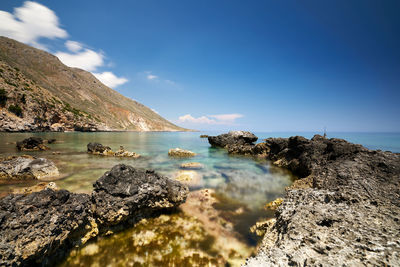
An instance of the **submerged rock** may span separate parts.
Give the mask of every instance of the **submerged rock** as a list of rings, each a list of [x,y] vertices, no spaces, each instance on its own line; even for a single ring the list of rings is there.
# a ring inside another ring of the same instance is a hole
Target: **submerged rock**
[[[51,161],[47,159],[43,158],[37,158],[30,156],[25,155],[23,156],[13,156],[0,160],[0,179],[44,179],[58,176],[59,174],[58,169],[55,164]]]
[[[193,151],[185,150],[180,148],[176,148],[174,149],[170,149],[168,153],[169,156],[174,157],[184,158],[185,157],[191,157],[196,156],[196,153],[192,152]]]
[[[35,151],[46,150],[50,149],[50,148],[44,145],[44,142],[42,138],[36,137],[30,137],[26,139],[25,139],[22,141],[18,141],[17,144],[17,149],[21,151]]]
[[[48,182],[41,182],[33,186],[28,187],[16,188],[12,190],[12,193],[15,194],[30,194],[34,192],[38,192],[47,189],[59,190],[58,186],[53,182],[46,183]]]
[[[203,182],[202,179],[201,175],[197,172],[193,170],[182,170],[178,171],[174,179],[185,184],[189,186],[196,187],[197,185],[197,187],[201,186]]]
[[[200,138],[208,138],[210,136],[206,135],[200,135]]]
[[[196,162],[191,162],[187,163],[182,163],[180,166],[180,168],[185,169],[202,169],[203,167],[204,166],[200,163]]]
[[[0,200],[0,266],[19,266],[50,265],[54,264],[64,257],[72,247],[80,246],[99,234],[105,233],[109,230],[121,230],[124,226],[132,224],[143,218],[155,216],[167,210],[171,210],[185,201],[188,190],[186,186],[150,171],[142,171],[126,165],[117,165],[105,173],[94,185],[94,190],[91,195],[71,193],[65,190],[57,190],[47,189],[29,194],[9,195]]]
[[[328,139],[321,136],[316,136],[310,140],[299,136],[287,138],[269,138],[260,144],[243,146],[231,144],[227,147],[229,153],[247,154],[268,159],[275,165],[289,169],[300,178],[288,189],[282,203],[277,209],[275,220],[269,221],[264,228],[266,232],[257,256],[248,260],[246,266],[304,266],[322,266],[357,265],[386,266],[398,265],[400,261],[400,234],[399,230],[400,210],[400,154],[369,150],[360,145],[353,144],[341,139]]]
[[[108,156],[123,157],[138,158],[141,156],[140,155],[134,152],[130,152],[125,150],[123,146],[120,146],[120,148],[118,151],[114,152],[111,148],[107,146],[103,146],[102,144],[96,143],[89,143],[87,146],[87,152],[90,154],[101,155]]]

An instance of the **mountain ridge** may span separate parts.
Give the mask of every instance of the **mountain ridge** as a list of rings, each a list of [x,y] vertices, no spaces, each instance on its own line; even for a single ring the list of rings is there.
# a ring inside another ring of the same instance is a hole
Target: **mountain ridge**
[[[55,56],[49,53],[8,38],[0,36],[0,98],[4,102],[0,102],[0,118],[4,121],[0,125],[0,131],[189,131],[168,121],[144,105],[123,95],[101,83],[94,75],[89,72],[76,68],[67,67]]]

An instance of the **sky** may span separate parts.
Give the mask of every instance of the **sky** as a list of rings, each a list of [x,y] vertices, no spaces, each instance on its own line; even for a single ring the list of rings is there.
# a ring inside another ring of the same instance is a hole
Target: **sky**
[[[45,50],[59,57],[64,64],[90,71],[102,82],[121,93],[148,106],[167,119],[183,127],[202,130],[299,131],[322,131],[325,126],[328,132],[400,132],[400,5],[400,1],[353,0],[321,1],[317,0],[289,1],[234,1],[205,0],[201,1],[148,0],[144,1],[101,0],[93,1],[70,0],[66,1],[36,1],[0,0],[0,34]]]

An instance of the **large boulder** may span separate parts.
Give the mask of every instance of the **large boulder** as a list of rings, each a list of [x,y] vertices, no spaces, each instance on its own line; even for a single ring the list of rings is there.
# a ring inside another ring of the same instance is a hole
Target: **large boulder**
[[[111,148],[107,146],[103,146],[102,144],[98,143],[89,143],[87,146],[87,152],[90,154],[107,156],[124,157],[134,158],[138,158],[141,156],[140,155],[134,152],[126,151],[123,146],[120,146],[120,149],[114,152]]]
[[[91,223],[92,215],[89,195],[83,194],[73,194],[65,190],[55,191],[51,189],[47,189],[42,191],[33,193],[28,195],[10,195],[0,200],[0,266],[34,266],[41,265],[45,266],[53,264],[67,253],[67,249],[73,246],[82,244],[85,236],[91,232],[92,228]]]
[[[26,139],[25,139],[22,141],[18,141],[17,144],[17,149],[21,151],[34,151],[47,150],[50,148],[46,146],[45,147],[43,139],[39,137],[30,137]]]
[[[216,136],[209,136],[208,139],[209,143],[214,147],[218,147],[227,148],[230,146],[234,146],[251,145],[258,140],[258,137],[253,134],[253,133],[246,131],[230,131],[229,133]]]
[[[131,224],[145,217],[163,210],[170,209],[178,206],[185,201],[188,191],[187,187],[178,182],[159,175],[153,171],[148,171],[140,170],[128,165],[121,164],[115,166],[95,182],[92,195],[92,199],[96,207],[95,213],[97,217],[102,225],[110,226],[123,223],[127,223]]]
[[[25,155],[23,156],[13,156],[0,160],[0,179],[46,179],[56,177],[59,175],[58,169],[52,161],[45,158],[38,158],[30,156]]]

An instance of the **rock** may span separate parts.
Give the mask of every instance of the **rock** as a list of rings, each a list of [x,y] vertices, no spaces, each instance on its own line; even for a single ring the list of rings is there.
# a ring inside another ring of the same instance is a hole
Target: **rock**
[[[47,189],[27,195],[10,195],[0,200],[0,216],[1,220],[0,227],[0,266],[25,266],[48,265],[54,264],[59,259],[66,255],[67,251],[65,249],[70,246],[81,245],[81,237],[90,232],[91,226],[89,219],[91,218],[90,201],[90,197],[85,194],[73,194],[65,190],[53,191],[55,190]]]
[[[206,135],[200,135],[200,138],[208,138],[210,136]]]
[[[400,154],[368,150],[360,145],[352,144],[344,140],[335,138],[329,139],[317,135],[310,140],[299,136],[287,138],[268,138],[262,143],[247,147],[243,150],[237,149],[234,153],[253,155],[271,160],[274,165],[287,168],[300,178],[287,191],[282,203],[277,209],[275,221],[270,221],[265,229],[266,233],[256,257],[248,259],[246,266],[305,266],[337,266],[341,265],[354,266],[388,266],[397,265],[400,261],[400,233],[398,229],[400,218]]]
[[[255,135],[250,132],[246,131],[230,131],[229,133],[216,136],[209,136],[208,139],[209,143],[214,147],[228,148],[233,149],[238,149],[239,146],[241,150],[245,149],[241,147],[252,147],[254,142],[256,142],[258,139]]]
[[[159,175],[152,171],[147,171],[139,170],[127,165],[120,164],[115,166],[95,182],[92,198],[96,207],[95,213],[102,225],[110,226],[126,222],[130,224],[139,220],[143,217],[153,214],[162,210],[169,209],[176,207],[185,201],[188,191],[187,187],[178,182]]]
[[[196,171],[192,170],[180,170],[175,176],[175,180],[182,182],[183,184],[187,184],[189,186],[200,186],[202,183],[202,178]]]
[[[56,139],[48,139],[47,142],[48,144],[52,144],[56,142]]]
[[[176,148],[174,149],[170,149],[168,153],[169,156],[173,157],[177,157],[181,158],[186,157],[191,157],[196,156],[196,153],[193,152],[188,150],[184,150],[180,148]]]
[[[264,209],[276,211],[278,207],[282,204],[283,200],[282,198],[279,198],[275,199],[275,200],[268,203],[264,206]]]
[[[200,163],[196,162],[191,162],[187,163],[182,163],[180,166],[180,168],[185,169],[202,169],[203,167],[204,166]]]
[[[44,143],[42,138],[36,137],[30,137],[26,139],[25,139],[22,141],[18,141],[17,144],[17,149],[21,151],[30,151],[47,150],[51,148],[49,148],[42,143]]]
[[[15,188],[12,192],[14,194],[29,194],[34,192],[38,192],[46,189],[59,190],[58,186],[53,182],[45,183],[47,182],[42,182],[30,187],[19,188]]]
[[[43,158],[37,158],[30,156],[25,155],[23,156],[15,156],[9,157],[0,161],[0,179],[44,179],[58,176],[59,174],[58,169],[55,164],[51,161],[47,159]]]
[[[107,154],[108,151],[111,151],[111,148],[107,146],[103,146],[102,144],[98,143],[89,143],[87,146],[87,152],[93,154]]]
[[[165,211],[173,209],[185,201],[188,193],[188,188],[178,182],[159,175],[151,171],[142,171],[126,165],[117,165],[95,182],[93,194],[76,194],[63,190],[47,189],[29,194],[8,195],[0,200],[0,266],[21,266],[54,265],[67,255],[71,248],[80,246],[100,234],[106,233],[110,230],[121,230],[127,225],[131,225],[141,219],[155,216]],[[89,254],[96,253],[96,248],[90,248]]]
[[[89,143],[87,146],[87,152],[91,154],[108,156],[123,157],[138,158],[141,156],[135,152],[131,152],[127,151],[121,145],[119,150],[115,152],[111,150],[111,148],[107,146],[103,146],[102,144],[96,143]]]
[[[134,152],[130,152],[125,150],[122,145],[121,147],[120,145],[120,149],[114,153],[114,156],[119,157],[126,157],[139,158],[140,156],[140,155]]]

